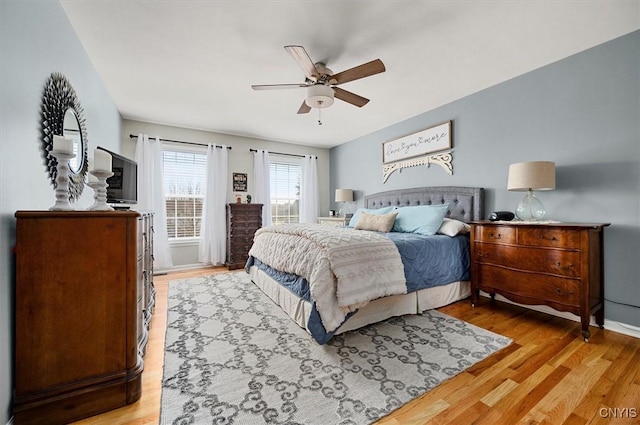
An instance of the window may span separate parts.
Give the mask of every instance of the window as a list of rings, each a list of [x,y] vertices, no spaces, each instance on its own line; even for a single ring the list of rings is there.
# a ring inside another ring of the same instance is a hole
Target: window
[[[165,148],[163,152],[164,181],[168,237],[173,240],[196,238],[200,237],[200,227],[204,195],[204,187],[206,179],[206,154],[202,153],[173,150]]]
[[[295,223],[299,222],[300,187],[301,167],[300,163],[284,162],[276,162],[272,160],[270,167],[270,184],[272,224]]]

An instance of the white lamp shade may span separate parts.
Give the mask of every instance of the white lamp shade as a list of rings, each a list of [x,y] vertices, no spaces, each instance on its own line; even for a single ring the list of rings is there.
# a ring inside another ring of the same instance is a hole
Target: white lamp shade
[[[334,102],[334,92],[332,88],[323,84],[316,84],[307,88],[307,97],[304,102],[311,108],[325,108],[331,106]]]
[[[536,161],[532,162],[524,162],[511,164],[509,168],[508,181],[508,190],[513,191],[544,190],[551,190],[555,189],[555,163],[548,161]]]
[[[353,191],[350,189],[336,189],[335,196],[335,202],[352,202],[353,200]]]

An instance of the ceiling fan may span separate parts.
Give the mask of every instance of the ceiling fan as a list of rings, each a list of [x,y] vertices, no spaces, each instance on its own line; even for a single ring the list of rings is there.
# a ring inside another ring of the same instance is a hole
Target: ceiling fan
[[[313,108],[325,108],[331,106],[334,102],[334,97],[358,107],[366,105],[370,100],[336,86],[352,81],[380,73],[385,72],[385,66],[381,60],[377,59],[335,74],[322,62],[313,63],[303,46],[289,45],[283,48],[294,58],[305,74],[305,83],[295,84],[251,85],[254,90],[286,89],[307,88],[307,96],[301,105],[297,113],[302,114],[308,113]]]

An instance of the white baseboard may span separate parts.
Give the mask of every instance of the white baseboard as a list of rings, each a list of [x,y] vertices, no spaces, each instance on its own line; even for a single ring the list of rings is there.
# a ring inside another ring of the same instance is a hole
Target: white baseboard
[[[529,309],[545,313],[578,322],[580,322],[580,317],[571,313],[558,311],[550,307],[542,305],[525,305],[514,302],[496,293],[495,299],[499,301],[503,302],[528,308]],[[604,329],[623,334],[640,339],[640,328],[635,326],[622,323],[606,319],[604,320]],[[595,321],[595,317],[591,316],[590,321],[590,325],[594,326],[598,326]],[[482,291],[479,293],[485,297],[490,298],[489,294]]]
[[[605,329],[630,336],[640,339],[640,328],[635,326],[623,323],[605,319]]]
[[[195,263],[196,264],[178,265],[163,269],[154,270],[154,275],[159,275],[166,274],[169,272],[184,271],[202,269],[211,267],[211,264]]]

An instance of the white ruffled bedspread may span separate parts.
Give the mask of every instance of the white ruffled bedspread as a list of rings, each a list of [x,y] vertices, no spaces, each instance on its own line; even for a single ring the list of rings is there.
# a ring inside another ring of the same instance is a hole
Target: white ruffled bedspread
[[[385,237],[374,232],[346,228],[337,228],[313,224],[288,224],[268,226],[260,229],[256,232],[249,255],[278,270],[302,276],[309,282],[311,294],[325,329],[330,333],[342,324],[349,312],[361,307],[371,300],[386,296],[406,293],[406,285],[403,264],[395,244]]]

